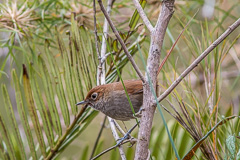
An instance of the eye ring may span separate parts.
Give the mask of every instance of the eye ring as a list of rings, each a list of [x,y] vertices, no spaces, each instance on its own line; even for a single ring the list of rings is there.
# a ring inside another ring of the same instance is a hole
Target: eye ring
[[[91,99],[96,100],[96,99],[98,95],[99,94],[95,92],[91,95]]]

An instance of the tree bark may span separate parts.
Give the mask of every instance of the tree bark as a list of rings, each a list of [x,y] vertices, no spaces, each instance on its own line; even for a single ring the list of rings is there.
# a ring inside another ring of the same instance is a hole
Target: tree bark
[[[135,154],[135,160],[144,160],[148,159],[149,155],[149,151],[148,150],[150,137],[151,133],[152,123],[153,118],[156,107],[154,104],[155,100],[155,98],[151,90],[149,83],[151,83],[155,90],[156,92],[157,80],[157,73],[159,65],[160,60],[161,50],[163,43],[164,36],[169,22],[173,14],[174,0],[164,0],[162,3],[162,9],[155,27],[154,28],[151,33],[151,40],[148,59],[147,60],[147,71],[145,75],[146,80],[147,80],[143,87],[143,109],[142,116],[140,122],[141,122],[138,135],[138,141]]]

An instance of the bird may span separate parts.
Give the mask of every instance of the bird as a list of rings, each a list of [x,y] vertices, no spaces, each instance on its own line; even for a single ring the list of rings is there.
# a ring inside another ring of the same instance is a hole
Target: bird
[[[124,86],[123,87],[122,82],[115,82],[107,84],[97,86],[91,89],[88,93],[86,97],[83,101],[77,103],[76,105],[87,104],[94,109],[99,111],[108,116],[116,120],[127,121],[136,118],[132,110],[126,94],[124,88],[125,85],[125,87],[130,99],[135,113],[139,112],[141,107],[143,103],[143,85],[141,80],[123,80]]]

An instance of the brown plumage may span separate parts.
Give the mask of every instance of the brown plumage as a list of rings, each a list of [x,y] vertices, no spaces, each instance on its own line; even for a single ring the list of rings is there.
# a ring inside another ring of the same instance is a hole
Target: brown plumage
[[[133,116],[133,112],[132,111],[125,92],[123,86],[121,82],[116,82],[108,84],[97,86],[91,89],[88,93],[84,101],[78,103],[77,105],[86,103],[88,104],[95,109],[100,111],[106,115],[114,119],[119,120],[125,121],[134,118]],[[140,109],[142,105],[143,97],[143,90],[142,81],[140,80],[125,80],[124,83],[134,109],[135,113],[137,113]]]

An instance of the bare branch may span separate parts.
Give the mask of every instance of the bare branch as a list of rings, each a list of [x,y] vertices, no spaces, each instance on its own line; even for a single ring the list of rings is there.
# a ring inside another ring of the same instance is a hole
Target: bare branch
[[[152,32],[154,28],[153,27],[146,15],[143,9],[138,0],[133,0],[133,2],[138,12],[144,23],[150,32]]]
[[[72,130],[77,124],[78,121],[85,111],[87,107],[87,105],[84,105],[81,109],[80,111],[75,118],[70,126],[68,126],[68,127],[64,135],[63,135],[58,139],[57,143],[54,148],[52,148],[48,155],[45,159],[45,160],[49,160],[53,159],[53,158],[57,153],[58,149],[59,149],[66,139],[66,138]],[[82,122],[81,120],[80,124]]]
[[[101,62],[102,74],[100,75],[101,77],[101,84],[105,84],[105,75],[106,77],[105,71],[106,73],[105,68],[105,62],[104,64],[105,60],[106,56],[105,57],[106,52],[107,44],[106,45],[107,42],[109,27],[106,17],[104,21],[103,32],[102,38],[101,53],[101,60],[100,64]],[[107,5],[107,14],[110,16],[111,11],[112,7],[112,0],[108,0]]]
[[[175,47],[182,34],[183,34],[187,27],[196,15],[198,12],[198,10],[194,15],[188,22],[181,32],[172,46],[167,54],[163,60],[163,61],[158,69],[157,75],[158,75],[162,68],[165,63]]]
[[[105,19],[103,29],[103,34],[101,50],[101,55],[99,65],[101,68],[102,69],[97,71],[102,71],[98,73],[98,74],[101,79],[100,80],[100,84],[104,84],[106,83],[105,78],[105,67],[106,49],[107,41],[106,41],[109,29],[109,27],[106,17]],[[114,120],[112,118],[108,117],[108,119],[113,136],[116,142],[119,138],[115,125]],[[126,160],[126,157],[123,149],[121,145],[115,147],[119,147],[119,152],[122,159],[122,160]],[[110,15],[111,10],[113,1],[112,0],[108,0],[107,7],[107,14]],[[97,81],[97,82],[99,86],[99,81]]]
[[[174,0],[164,0],[162,4],[162,8],[156,25],[151,35],[151,40],[147,63],[146,77],[148,80],[143,87],[143,110],[141,118],[141,122],[138,134],[138,141],[135,154],[135,160],[146,159],[148,158],[148,149],[150,138],[152,126],[153,117],[155,112],[156,107],[153,107],[154,99],[150,85],[151,84],[155,90],[156,92],[157,84],[157,74],[160,58],[163,41],[166,31],[169,22],[173,14],[173,12]]]
[[[118,145],[114,145],[116,146],[113,146],[105,150],[90,160],[94,160],[98,158],[104,154],[112,150],[117,147],[118,147]],[[131,142],[135,142],[138,140],[132,139],[134,140],[130,139],[132,140],[127,140],[121,143],[121,145],[126,143],[130,142],[133,143]]]
[[[113,136],[116,142],[119,138],[120,138],[117,132],[114,124],[114,120],[112,118],[108,117],[109,122],[112,132]],[[122,160],[126,160],[126,158],[125,154],[123,150],[123,147],[120,145],[115,146],[119,148],[119,152],[122,159]]]
[[[196,67],[197,67],[200,62],[215,48],[229,35],[240,25],[240,17],[235,23],[230,26],[229,27],[223,34],[208,47],[193,63],[179,76],[165,92],[159,97],[158,98],[158,102],[160,102],[170,94],[173,90],[182,80],[184,78]],[[155,103],[156,105],[156,102]]]
[[[117,122],[114,120],[115,125],[118,130],[122,135],[123,136],[126,134]]]
[[[97,145],[102,134],[102,132],[104,128],[106,122],[107,116],[104,116],[104,119],[101,126],[98,136],[96,140],[91,154],[91,158],[90,159],[92,158],[94,154],[97,147]]]
[[[96,5],[95,0],[93,0],[93,4],[94,16],[93,14],[94,20],[94,32],[95,42],[95,46],[98,57],[99,62],[97,76],[97,83],[100,83],[100,76],[102,72],[101,59],[99,49],[98,43],[97,30],[96,14]]]
[[[137,73],[139,77],[142,81],[144,83],[145,83],[145,79],[143,75],[138,67],[135,62],[133,58],[130,53],[129,53],[127,48],[125,44],[119,34],[117,30],[109,16],[106,11],[102,3],[102,0],[98,0],[99,6],[100,4],[101,11],[102,11],[110,26],[116,37],[120,43],[123,49],[129,60],[132,64],[132,65]]]
[[[96,16],[96,9],[95,0],[93,0],[93,4],[94,16],[94,29],[95,41],[95,45],[98,57],[99,59],[100,57],[99,47],[98,44],[97,31]]]

